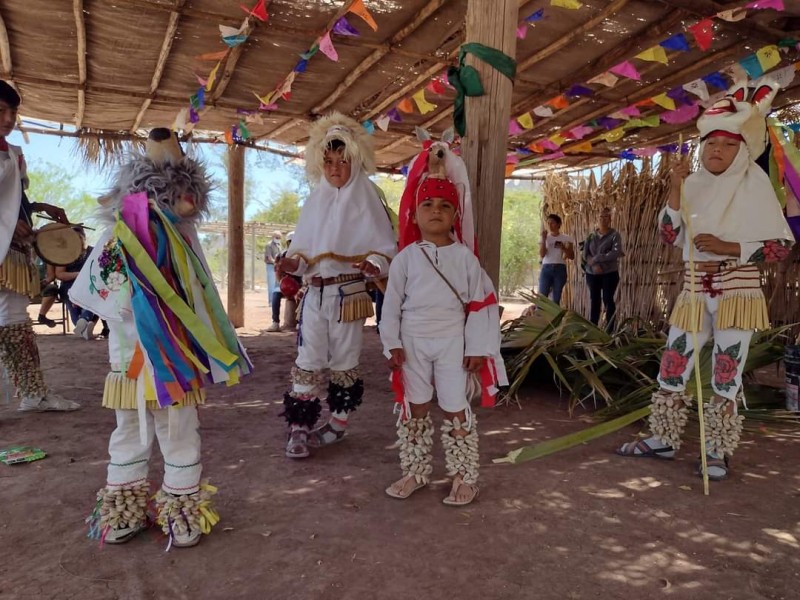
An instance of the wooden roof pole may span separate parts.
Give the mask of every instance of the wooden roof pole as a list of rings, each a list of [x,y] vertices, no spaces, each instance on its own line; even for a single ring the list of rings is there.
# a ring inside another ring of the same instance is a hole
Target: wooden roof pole
[[[78,129],[82,128],[84,119],[86,106],[85,89],[87,78],[86,55],[86,32],[83,5],[83,0],[73,0],[73,10],[76,27],[77,51],[77,57],[79,77],[78,81],[79,85],[78,90],[78,105],[75,120],[75,125]]]
[[[131,134],[139,129],[144,116],[152,101],[153,97],[157,91],[168,59],[173,45],[181,14],[180,10],[184,5],[187,0],[176,0],[176,3],[169,15],[169,20],[150,86],[149,91],[150,96],[144,100],[136,116],[133,124],[130,129]]]
[[[466,98],[466,134],[462,141],[461,148],[470,181],[475,222],[479,225],[477,235],[483,267],[498,288],[500,267],[500,238],[501,234],[507,138],[513,82],[485,62],[469,55],[466,62],[477,70],[485,91],[485,95]],[[518,24],[518,0],[469,0],[466,18],[466,41],[480,43],[503,52],[512,57],[516,55],[516,32]]]
[[[243,327],[245,323],[244,288],[244,194],[245,172],[245,148],[235,144],[228,147],[228,264],[227,309],[228,315],[234,327]]]

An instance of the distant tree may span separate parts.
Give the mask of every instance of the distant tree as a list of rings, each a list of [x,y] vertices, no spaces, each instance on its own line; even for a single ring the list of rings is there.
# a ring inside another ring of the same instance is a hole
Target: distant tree
[[[506,189],[504,196],[503,222],[501,240],[500,294],[511,295],[521,288],[532,286],[534,279],[534,272],[538,263],[538,243],[541,226],[540,208],[541,204],[541,196],[539,192]]]
[[[301,200],[299,194],[295,191],[285,188],[278,191],[277,195],[267,201],[264,209],[260,210],[254,214],[251,220],[257,222],[275,223],[293,225],[297,223],[301,208]]]

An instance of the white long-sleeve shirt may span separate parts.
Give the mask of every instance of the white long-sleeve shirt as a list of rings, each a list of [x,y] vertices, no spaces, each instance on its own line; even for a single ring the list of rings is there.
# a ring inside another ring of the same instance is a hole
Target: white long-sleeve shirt
[[[465,340],[465,356],[490,356],[500,334],[492,324],[489,311],[498,309],[494,305],[469,313],[465,323],[464,303],[484,301],[486,296],[484,273],[477,258],[464,244],[456,243],[441,247],[429,242],[418,242],[403,249],[391,262],[380,327],[380,333],[387,358],[390,350],[404,347],[401,340],[406,336],[430,338],[435,337],[452,337],[464,332]],[[424,256],[424,251],[459,294],[461,302]]]

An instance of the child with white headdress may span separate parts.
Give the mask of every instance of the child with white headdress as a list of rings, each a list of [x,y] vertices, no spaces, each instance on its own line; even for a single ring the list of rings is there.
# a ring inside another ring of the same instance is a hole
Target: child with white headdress
[[[778,86],[763,86],[756,89],[751,102],[746,102],[747,85],[736,88],[725,98],[711,106],[697,121],[701,138],[699,171],[691,174],[685,161],[672,169],[669,201],[658,217],[662,242],[682,248],[686,263],[685,280],[669,321],[671,325],[658,379],[660,388],[653,394],[650,426],[652,437],[622,445],[616,453],[629,457],[673,458],[679,447],[693,397],[685,388],[694,367],[693,354],[700,351],[709,339],[713,340],[712,396],[704,407],[708,475],[711,480],[722,480],[728,475],[729,459],[740,441],[743,417],[737,414],[737,401],[742,398],[742,374],[754,330],[769,327],[766,302],[761,287],[758,263],[780,261],[787,257],[794,240],[767,174],[754,162],[766,148],[766,117]]]
[[[282,272],[302,276],[307,287],[300,309],[297,358],[292,373],[292,389],[284,395],[284,414],[290,428],[286,450],[288,458],[304,458],[310,455],[309,447],[321,447],[344,439],[350,414],[361,404],[364,390],[359,368],[364,321],[373,315],[372,303],[366,287],[366,279],[380,277],[388,272],[389,263],[396,253],[396,240],[390,217],[379,189],[368,177],[375,171],[373,150],[366,130],[354,120],[335,112],[320,119],[311,127],[306,153],[306,172],[314,188],[303,206],[291,246],[281,264]],[[328,422],[314,430],[321,411],[320,398],[324,395],[331,413]]]

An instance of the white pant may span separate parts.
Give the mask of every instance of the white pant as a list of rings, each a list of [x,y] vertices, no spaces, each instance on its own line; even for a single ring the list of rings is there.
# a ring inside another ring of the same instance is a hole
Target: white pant
[[[336,371],[346,371],[358,367],[362,346],[362,338],[364,319],[347,323],[339,322],[340,302],[338,285],[325,286],[322,296],[322,302],[320,307],[320,288],[310,286],[302,301],[300,333],[296,366],[306,371],[319,371],[325,369]]]
[[[698,350],[694,347],[692,334],[674,326],[670,327],[666,348],[662,356],[659,375],[657,379],[662,389],[675,392],[684,392],[694,368],[694,352],[701,350],[713,334],[713,342],[711,387],[716,395],[733,400],[742,386],[742,375],[748,354],[753,331],[732,328],[726,329],[717,329],[714,325],[719,302],[717,298],[711,298],[703,293],[697,300],[704,303],[703,328],[696,334]]]
[[[27,308],[30,303],[30,298],[26,295],[21,294],[4,288],[0,288],[0,326],[5,326],[19,324],[26,322],[29,318]]]
[[[435,387],[439,406],[446,412],[457,413],[470,407],[466,397],[467,371],[463,368],[464,352],[464,335],[451,337],[427,338],[405,336],[401,336],[406,361],[403,366],[403,378],[406,401],[415,404],[423,404],[431,401]]]
[[[112,488],[128,487],[145,482],[148,475],[149,460],[155,435],[158,441],[164,460],[164,475],[162,488],[167,492],[177,495],[190,494],[198,490],[202,471],[200,459],[201,443],[197,407],[182,407],[147,411],[147,445],[141,445],[138,413],[134,410],[116,410],[117,426],[110,438],[109,445],[110,462],[108,466],[107,487]]]

